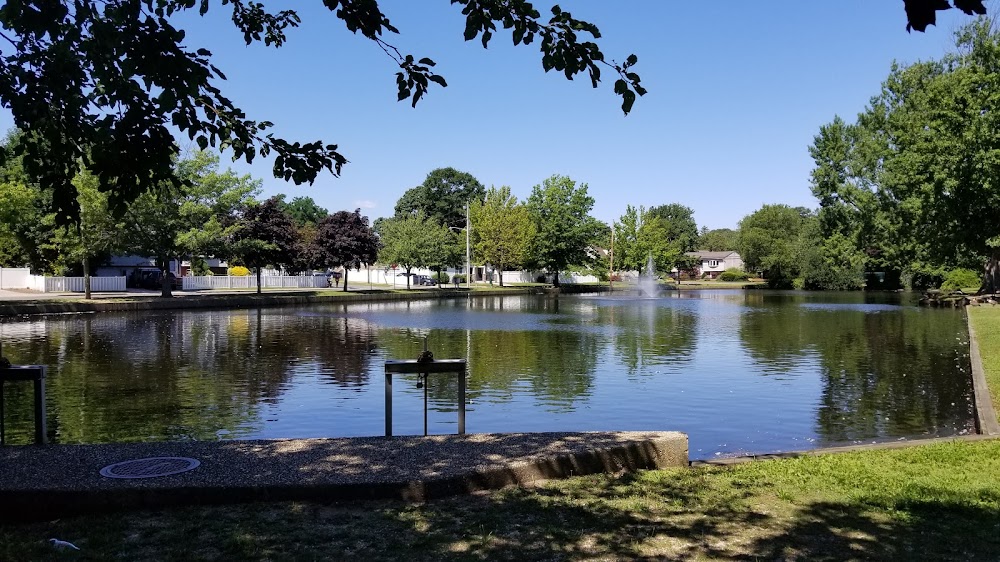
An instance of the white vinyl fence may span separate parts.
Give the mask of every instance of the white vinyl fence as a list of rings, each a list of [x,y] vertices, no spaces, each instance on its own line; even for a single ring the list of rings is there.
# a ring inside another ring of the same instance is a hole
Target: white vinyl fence
[[[29,288],[29,278],[31,277],[29,268],[0,268],[0,289],[25,289]]]
[[[505,283],[525,283],[536,282],[540,275],[544,275],[547,281],[552,281],[553,274],[534,271],[527,271],[519,270],[517,271],[503,271],[503,279]],[[570,284],[589,284],[598,283],[601,281],[595,275],[586,275],[570,272],[561,272],[559,277],[561,283]]]
[[[0,289],[28,289],[43,292],[84,292],[84,277],[51,277],[31,275],[29,268],[0,268]],[[91,292],[126,292],[126,280],[125,276],[107,277],[99,277],[91,276]]]
[[[183,290],[239,289],[245,289],[256,288],[256,275],[242,276],[218,276],[186,276],[181,278]],[[261,279],[261,288],[325,288],[329,285],[327,279],[324,275],[302,276],[285,276],[263,275]]]

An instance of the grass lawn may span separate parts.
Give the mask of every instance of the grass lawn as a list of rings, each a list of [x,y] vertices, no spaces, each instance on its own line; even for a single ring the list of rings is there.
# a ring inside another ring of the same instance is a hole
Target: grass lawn
[[[736,466],[650,471],[634,475],[579,477],[526,489],[513,488],[478,496],[453,498],[422,504],[383,502],[336,505],[289,503],[193,508],[99,516],[0,527],[0,560],[367,560],[390,559],[413,560],[705,559],[820,560],[869,559],[997,560],[1000,556],[1000,441],[974,441],[753,463]],[[81,552],[55,552],[45,541],[52,536],[74,542]]]
[[[966,307],[977,337],[977,341],[994,407],[1000,413],[1000,307],[992,306]]]

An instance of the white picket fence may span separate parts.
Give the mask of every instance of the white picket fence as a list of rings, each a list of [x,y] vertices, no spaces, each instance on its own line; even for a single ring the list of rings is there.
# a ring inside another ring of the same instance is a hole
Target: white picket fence
[[[84,277],[49,277],[31,275],[28,279],[28,288],[41,292],[84,292]],[[126,278],[122,276],[114,277],[91,277],[91,292],[126,292]]]
[[[245,276],[186,276],[181,278],[183,290],[241,289],[256,288],[256,279],[255,275]],[[266,275],[261,277],[261,288],[326,288],[328,284],[327,278],[321,275],[307,276],[282,276]]]

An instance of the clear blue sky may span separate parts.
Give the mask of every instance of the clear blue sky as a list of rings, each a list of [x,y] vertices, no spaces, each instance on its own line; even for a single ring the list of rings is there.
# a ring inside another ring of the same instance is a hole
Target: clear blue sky
[[[349,33],[319,1],[297,2],[303,22],[283,48],[247,47],[217,2],[207,17],[186,16],[189,46],[209,48],[228,79],[222,90],[253,118],[274,121],[276,134],[292,140],[336,142],[350,161],[339,178],[324,174],[313,186],[295,186],[271,177],[271,162],[235,163],[233,168],[264,180],[264,194],[308,195],[331,211],[361,207],[372,218],[390,215],[398,197],[436,167],[451,166],[471,173],[486,185],[509,185],[522,200],[543,178],[560,173],[587,184],[596,201],[592,215],[607,222],[618,218],[628,204],[649,206],[677,202],[693,207],[698,226],[731,227],[765,202],[816,207],[808,187],[812,162],[806,151],[819,127],[839,114],[851,121],[877,91],[893,60],[908,62],[939,56],[952,45],[952,31],[970,19],[953,9],[926,33],[906,34],[903,4],[898,0],[802,0],[691,2],[657,0],[563,1],[561,7],[600,26],[604,53],[620,61],[634,52],[647,93],[624,118],[610,72],[597,90],[583,76],[570,83],[561,74],[542,72],[537,44],[513,48],[509,33],[501,31],[485,51],[479,42],[463,42],[464,18],[447,0],[382,0],[383,10],[402,33],[386,38],[405,52],[433,58],[450,86],[434,89],[414,110],[407,102],[397,103],[393,63],[376,45]],[[551,2],[537,1],[536,6],[546,14]],[[0,125],[10,127],[10,117],[3,115]]]

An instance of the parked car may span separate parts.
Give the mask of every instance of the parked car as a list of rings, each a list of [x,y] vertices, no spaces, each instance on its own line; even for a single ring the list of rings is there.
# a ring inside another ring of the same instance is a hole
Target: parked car
[[[416,275],[414,279],[414,284],[418,285],[427,286],[434,286],[438,283],[431,277],[426,275]]]

